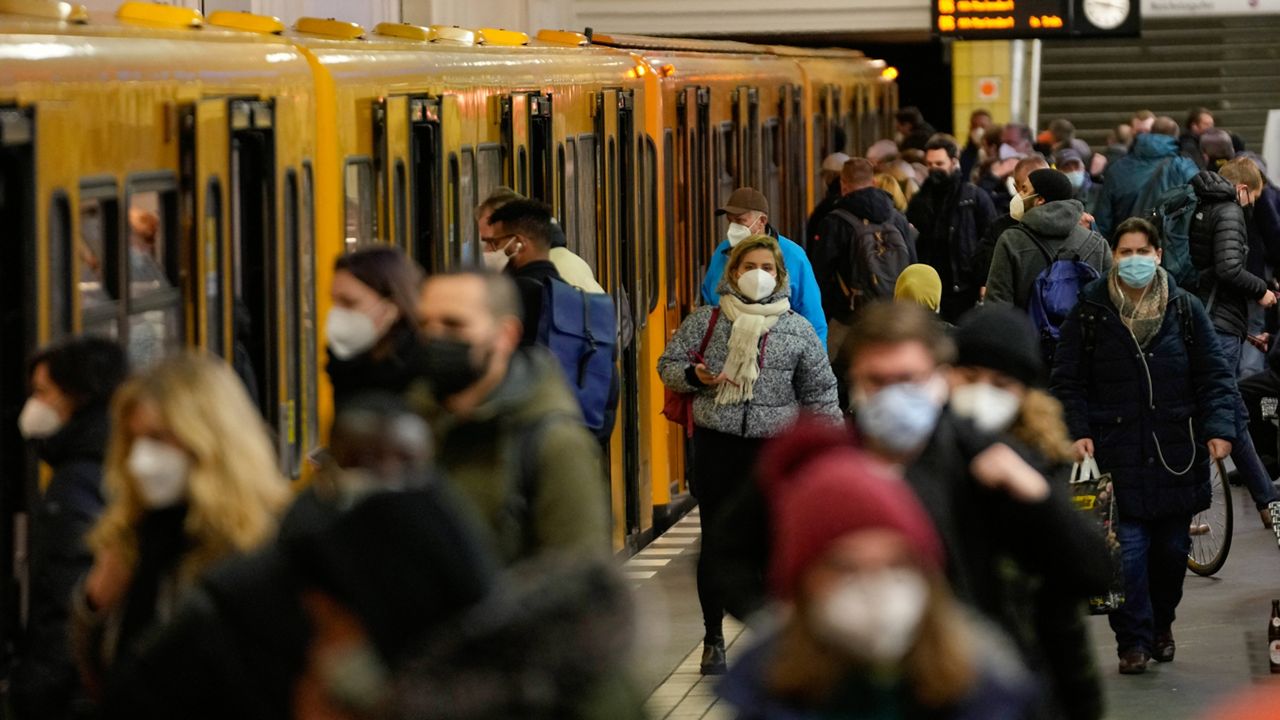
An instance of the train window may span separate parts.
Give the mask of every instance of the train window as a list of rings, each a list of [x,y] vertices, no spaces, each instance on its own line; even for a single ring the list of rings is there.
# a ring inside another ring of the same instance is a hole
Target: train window
[[[663,138],[664,178],[664,222],[666,298],[667,308],[674,308],[676,304],[676,250],[675,173],[674,134],[671,129],[665,129]]]
[[[774,215],[773,223],[780,226],[787,216],[784,211],[786,207],[782,197],[782,183],[780,163],[781,139],[779,122],[777,118],[771,118],[765,123],[762,141],[763,145],[762,155],[760,160],[763,167],[763,175],[762,190]]]
[[[301,467],[300,439],[303,429],[302,414],[299,410],[301,394],[301,378],[304,371],[300,337],[303,309],[299,298],[301,281],[301,256],[299,250],[298,181],[296,172],[291,169],[286,172],[284,188],[284,253],[286,260],[284,276],[284,300],[285,304],[284,345],[286,391],[281,428],[284,434],[282,445],[285,449],[285,455],[282,459],[286,476],[297,478]]]
[[[476,186],[474,180],[475,153],[471,147],[464,147],[461,151],[458,186],[461,206],[463,210],[457,219],[461,232],[462,256],[465,262],[474,263],[480,256],[477,244],[477,227],[473,215],[474,209],[480,202],[476,195]]]
[[[517,158],[517,179],[518,191],[523,195],[528,196],[528,153],[526,147],[519,147]]]
[[[814,114],[813,119],[813,166],[815,174],[813,187],[818,191],[822,189],[821,176],[821,164],[826,155],[826,125],[824,116],[820,114]]]
[[[844,135],[844,141],[839,149],[840,151],[845,152],[854,151],[854,142],[857,132],[857,128],[855,127],[853,114],[846,112],[842,117],[841,121]]]
[[[577,141],[573,138],[567,138],[565,144],[562,172],[562,187],[564,195],[562,201],[561,221],[565,232],[567,245],[570,250],[581,256],[580,209],[578,202],[579,189],[577,183],[576,169],[577,151]]]
[[[566,191],[564,183],[566,159],[565,158],[565,147],[563,141],[557,145],[557,159],[556,170],[560,179],[560,183],[558,187],[558,194],[555,200],[555,207],[554,212],[563,225],[563,220],[566,216]],[[566,227],[561,229],[565,234],[565,240],[568,245],[572,247],[571,235]]]
[[[98,334],[114,338],[119,336],[119,327],[117,305],[119,294],[119,208],[114,185],[106,186],[99,185],[92,188],[82,186],[79,213],[80,232],[76,254],[81,333]]]
[[[176,192],[168,190],[139,189],[131,185],[128,195],[127,230],[128,326],[127,349],[132,368],[142,368],[155,364],[173,348],[182,345],[181,329],[182,299],[177,273],[178,239],[176,229]]]
[[[598,248],[597,225],[597,138],[593,135],[585,134],[578,137],[578,204],[577,208],[579,240],[579,254],[599,276],[599,268],[597,264]]]
[[[406,170],[405,164],[402,159],[397,159],[395,164],[394,185],[394,244],[402,249],[407,249],[407,231],[406,227],[407,213]]]
[[[71,309],[73,304],[70,287],[71,279],[71,256],[72,258],[70,205],[66,192],[56,191],[51,198],[49,214],[49,250],[48,277],[50,317],[52,326],[52,335],[55,339],[70,334],[73,329]]]
[[[225,356],[225,339],[222,282],[223,234],[222,229],[222,189],[217,177],[210,177],[206,190],[204,226],[204,277],[203,288],[206,310],[206,344],[209,352],[218,356]]]
[[[488,198],[495,189],[503,184],[502,163],[503,158],[501,145],[494,143],[486,143],[477,146],[477,167],[478,197],[482,199]]]
[[[303,163],[300,180],[299,199],[297,265],[299,269],[299,323],[301,339],[302,373],[304,392],[303,448],[314,448],[319,446],[320,440],[318,407],[317,370],[317,338],[315,292],[315,240],[313,182],[313,172],[310,163]]]
[[[375,211],[373,189],[374,177],[372,161],[366,158],[347,161],[345,173],[345,236],[346,248],[349,252],[357,245],[373,242],[376,238]]]
[[[658,221],[656,204],[658,196],[657,159],[657,149],[652,137],[646,135],[644,149],[644,167],[646,174],[644,185],[646,203],[642,211],[646,231],[643,240],[648,250],[646,254],[645,272],[648,290],[646,308],[646,315],[656,309],[660,290],[659,286]]]
[[[462,223],[461,193],[459,188],[460,182],[460,161],[457,153],[450,153],[448,157],[448,168],[449,176],[448,180],[447,199],[449,211],[449,226],[447,234],[448,241],[451,245],[447,254],[447,263],[451,265],[456,262],[460,262],[465,265],[471,264],[472,259],[461,245],[460,227]]]
[[[717,206],[726,201],[737,185],[737,175],[736,136],[733,123],[721,123],[717,133],[717,179],[718,187]]]

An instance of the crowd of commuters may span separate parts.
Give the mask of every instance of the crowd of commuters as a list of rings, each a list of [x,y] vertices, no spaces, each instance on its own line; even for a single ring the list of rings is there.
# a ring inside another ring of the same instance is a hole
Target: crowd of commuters
[[[1090,597],[1122,592],[1109,618],[1123,675],[1175,659],[1174,629],[1194,514],[1209,506],[1209,462],[1231,456],[1266,525],[1280,527],[1274,424],[1280,361],[1270,339],[1280,247],[1280,198],[1262,166],[1198,107],[1184,125],[1140,111],[1097,153],[1061,118],[1040,133],[975,112],[963,145],[907,107],[897,115],[900,142],[877,141],[859,158],[836,152],[820,165],[826,190],[797,244],[772,228],[766,195],[746,186],[723,199],[724,233],[710,253],[699,306],[682,320],[651,371],[690,409],[690,484],[703,526],[696,585],[704,625],[701,673],[726,675],[717,689],[742,718],[1028,718],[1096,720],[1104,715],[1101,682],[1083,621]],[[170,357],[130,375],[126,354],[110,339],[72,338],[42,349],[29,362],[30,398],[16,422],[35,454],[52,471],[32,518],[30,609],[10,687],[14,712],[25,718],[639,718],[643,702],[627,666],[636,614],[610,555],[605,448],[617,413],[618,374],[608,380],[604,427],[590,425],[582,384],[568,379],[547,328],[556,287],[612,303],[588,263],[569,250],[551,208],[502,187],[476,209],[481,266],[428,276],[392,247],[357,248],[337,260],[325,329],[335,416],[319,466],[302,489],[282,477],[250,383],[227,363],[193,354]],[[1071,503],[1073,465],[1091,458],[1113,478],[1117,517],[1112,536]],[[722,623],[728,612],[758,629],[751,649],[729,658]],[[618,307],[615,348],[634,341],[626,296]]]

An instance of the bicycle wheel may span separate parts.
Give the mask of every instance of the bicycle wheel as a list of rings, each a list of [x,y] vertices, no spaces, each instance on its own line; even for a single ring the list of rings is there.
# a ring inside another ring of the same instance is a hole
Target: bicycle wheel
[[[1225,466],[1220,460],[1211,463],[1211,506],[1193,517],[1191,524],[1191,547],[1188,557],[1188,568],[1196,574],[1208,577],[1219,571],[1224,564],[1231,546],[1233,523],[1233,506]]]

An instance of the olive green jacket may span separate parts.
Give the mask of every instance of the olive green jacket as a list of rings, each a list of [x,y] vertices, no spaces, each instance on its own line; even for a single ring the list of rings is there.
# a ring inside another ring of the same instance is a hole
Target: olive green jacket
[[[442,407],[424,382],[410,392],[414,404],[432,426],[436,441],[438,465],[478,514],[482,527],[488,527],[496,556],[505,564],[549,550],[568,550],[600,555],[609,551],[607,487],[600,447],[583,423],[578,403],[564,380],[556,359],[541,347],[525,347],[514,354],[504,381],[467,417],[454,416]],[[524,471],[526,457],[534,467]]]

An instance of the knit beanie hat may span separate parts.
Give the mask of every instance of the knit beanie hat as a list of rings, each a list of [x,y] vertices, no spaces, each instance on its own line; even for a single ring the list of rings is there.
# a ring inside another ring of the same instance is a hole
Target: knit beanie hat
[[[961,318],[954,334],[957,351],[956,366],[988,368],[1005,374],[1028,386],[1041,385],[1044,369],[1039,336],[1027,313],[1005,305],[993,305],[972,309]]]
[[[1036,193],[1047,202],[1051,202],[1072,199],[1074,195],[1074,189],[1068,177],[1060,171],[1046,168],[1033,171],[1029,176],[1029,181]]]
[[[913,264],[905,268],[900,274],[895,286],[894,295],[894,301],[913,301],[932,311],[937,311],[940,303],[942,286],[939,274],[933,267],[925,264]]]
[[[325,592],[352,611],[362,621],[382,658],[395,663],[405,657],[431,630],[444,626],[459,614],[487,596],[497,577],[497,567],[482,543],[481,536],[455,498],[437,483],[419,490],[374,493],[325,529],[288,540],[287,549],[302,582]]]
[[[769,498],[773,524],[770,581],[772,592],[782,599],[792,599],[805,572],[839,540],[862,530],[879,529],[893,530],[904,537],[921,566],[940,570],[944,563],[942,546],[930,518],[909,486],[878,461],[850,445],[813,446],[831,432],[815,420],[801,423],[767,447],[761,461],[766,494]]]

